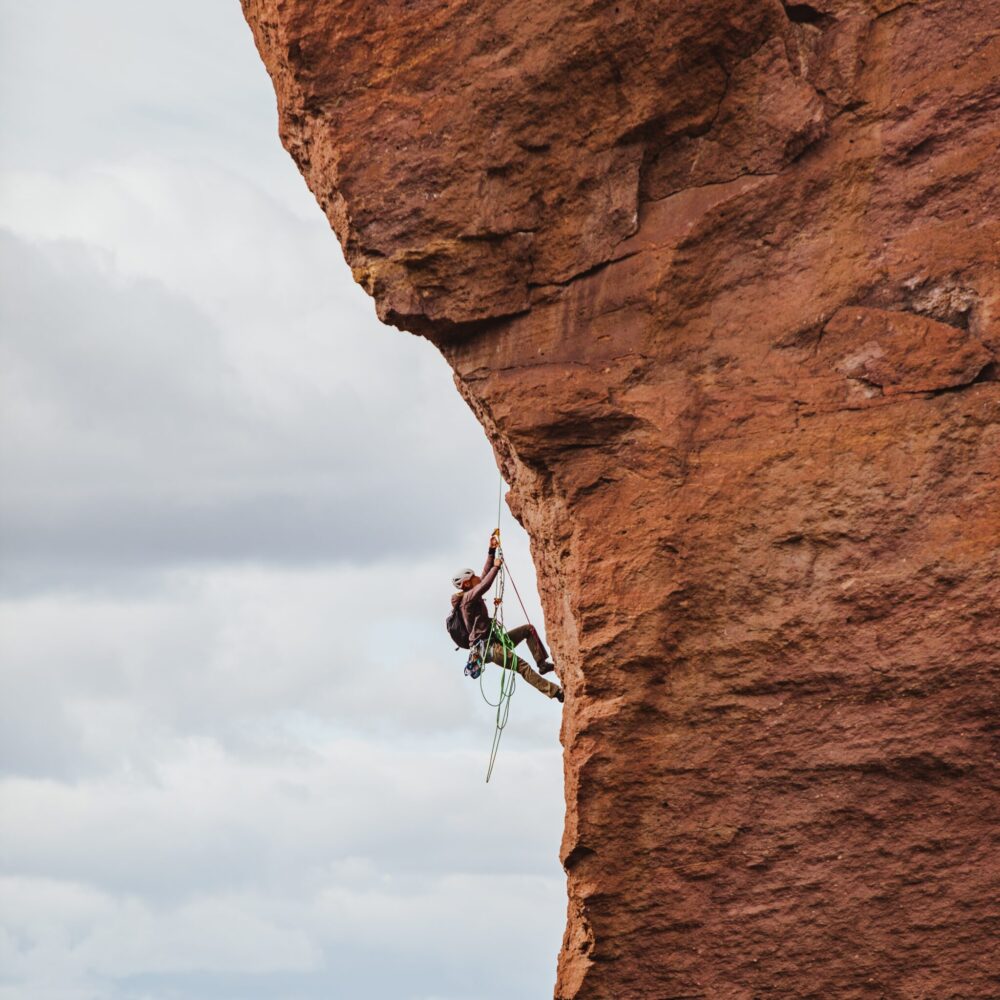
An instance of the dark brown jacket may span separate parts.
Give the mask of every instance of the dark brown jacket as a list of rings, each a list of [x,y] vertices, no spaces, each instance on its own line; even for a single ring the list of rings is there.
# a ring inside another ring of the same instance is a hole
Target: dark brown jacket
[[[483,597],[493,584],[499,570],[494,564],[496,550],[490,549],[483,571],[480,583],[466,591],[459,592],[452,596],[452,607],[461,602],[463,619],[465,622],[471,646],[489,635],[491,624],[491,618]]]

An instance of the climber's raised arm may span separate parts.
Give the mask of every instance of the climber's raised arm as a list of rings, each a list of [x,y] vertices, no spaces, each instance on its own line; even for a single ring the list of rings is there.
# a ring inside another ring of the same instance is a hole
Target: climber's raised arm
[[[497,575],[503,559],[497,557],[496,548],[492,546],[496,536],[491,536],[491,546],[489,550],[488,558],[483,570],[482,578],[477,583],[467,590],[467,596],[463,599],[468,603],[482,597],[491,587]]]
[[[484,579],[493,567],[496,560],[496,554],[499,543],[499,536],[497,531],[494,531],[490,537],[487,560],[486,561],[481,575]]]

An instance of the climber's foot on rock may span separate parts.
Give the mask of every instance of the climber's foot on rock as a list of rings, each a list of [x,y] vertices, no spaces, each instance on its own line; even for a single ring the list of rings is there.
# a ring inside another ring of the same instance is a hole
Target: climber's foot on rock
[[[550,661],[545,661],[538,666],[538,670],[539,674],[544,675],[551,672],[555,670],[554,664]]]
[[[564,703],[564,693],[562,689],[559,689],[555,695],[555,699],[560,703]]]

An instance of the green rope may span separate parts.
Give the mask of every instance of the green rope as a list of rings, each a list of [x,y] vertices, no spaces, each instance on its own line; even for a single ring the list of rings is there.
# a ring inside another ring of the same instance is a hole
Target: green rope
[[[516,682],[516,672],[513,666],[516,656],[513,645],[503,623],[503,598],[506,575],[505,568],[502,564],[497,579],[495,612],[491,622],[490,632],[483,647],[483,661],[480,676],[480,691],[484,701],[496,710],[496,721],[485,782],[490,780],[495,764],[503,731],[509,719],[510,705]],[[499,700],[494,704],[486,694],[482,683],[485,672],[486,660],[492,651],[495,642],[503,648],[500,676]],[[503,480],[501,475],[498,494],[497,527],[499,533],[503,493]],[[502,548],[498,547],[497,552],[502,560]]]
[[[503,731],[509,719],[510,705],[516,684],[516,672],[513,666],[516,655],[513,645],[503,623],[502,609],[503,579],[504,574],[502,567],[498,579],[498,596],[501,601],[491,622],[490,632],[483,646],[483,671],[480,675],[480,690],[484,701],[496,710],[495,726],[486,776],[487,784],[492,776]],[[495,645],[500,645],[503,651],[500,666],[500,683],[498,700],[494,703],[486,693],[483,685],[487,658],[492,652]]]

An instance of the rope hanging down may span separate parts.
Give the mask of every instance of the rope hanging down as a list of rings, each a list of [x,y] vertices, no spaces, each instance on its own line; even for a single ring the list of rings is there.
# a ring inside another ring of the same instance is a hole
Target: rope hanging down
[[[515,654],[514,647],[503,623],[503,600],[506,581],[509,577],[527,623],[532,624],[515,583],[508,571],[501,547],[498,543],[497,553],[501,560],[501,566],[498,573],[494,601],[495,610],[491,623],[491,628],[483,651],[488,655],[495,642],[503,648],[498,702],[491,701],[483,686],[485,667],[479,678],[481,695],[486,703],[496,709],[495,727],[486,777],[487,784],[493,771],[503,731],[509,719],[510,703],[514,692],[517,674],[513,666]],[[503,489],[502,476],[499,483],[496,534],[499,544]]]
[[[503,623],[502,598],[505,581],[505,570],[501,567],[497,580],[497,595],[495,599],[495,611],[491,623],[491,628],[484,649],[487,654],[496,642],[503,649],[500,676],[499,698],[496,702],[491,701],[484,688],[485,668],[480,675],[480,690],[484,701],[496,710],[495,726],[486,776],[487,784],[493,771],[503,731],[509,719],[510,705],[516,682],[516,673],[512,667],[514,652],[513,647]],[[508,670],[508,661],[512,663]]]

